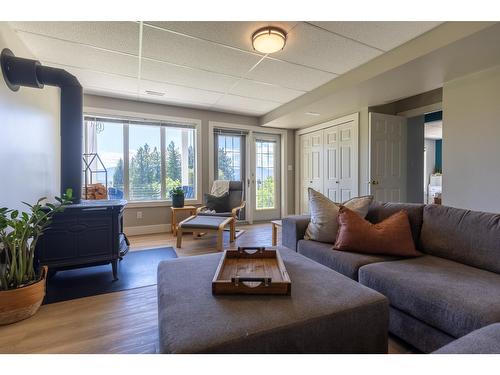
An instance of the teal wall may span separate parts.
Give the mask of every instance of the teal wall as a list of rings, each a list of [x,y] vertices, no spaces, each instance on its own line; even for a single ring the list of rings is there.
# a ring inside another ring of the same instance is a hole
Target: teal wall
[[[442,172],[442,140],[436,140],[435,143],[435,169]]]

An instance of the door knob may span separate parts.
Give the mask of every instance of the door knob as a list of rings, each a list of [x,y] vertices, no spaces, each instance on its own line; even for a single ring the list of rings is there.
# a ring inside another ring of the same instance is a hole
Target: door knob
[[[339,181],[335,181],[336,184],[339,184]]]
[[[373,180],[371,182],[372,185],[377,185],[380,183],[378,182],[379,181]]]

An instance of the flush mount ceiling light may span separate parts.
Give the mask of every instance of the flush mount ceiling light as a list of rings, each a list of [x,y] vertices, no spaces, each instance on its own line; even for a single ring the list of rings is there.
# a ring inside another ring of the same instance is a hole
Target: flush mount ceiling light
[[[259,52],[267,54],[273,53],[281,50],[284,48],[286,41],[286,35],[285,31],[279,28],[273,27],[264,27],[254,32],[252,36],[252,44],[254,49]]]

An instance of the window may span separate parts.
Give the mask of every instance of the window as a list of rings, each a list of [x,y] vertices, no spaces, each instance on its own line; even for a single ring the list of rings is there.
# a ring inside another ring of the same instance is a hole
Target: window
[[[86,121],[85,136],[86,147],[83,148],[87,154],[86,158],[89,163],[93,174],[87,173],[87,181],[90,183],[98,183],[107,184],[108,194],[113,195],[117,192],[123,192],[124,187],[123,128],[122,124],[107,121],[103,119]],[[103,164],[102,166],[93,156],[96,152]],[[107,182],[106,175],[105,171],[107,171]]]
[[[161,184],[161,172],[160,127],[156,126],[140,125],[129,125],[129,197],[130,201],[158,200],[162,199]]]
[[[241,181],[244,177],[244,136],[240,135],[222,134],[216,134],[215,137],[217,154],[216,161],[217,164],[215,169],[217,173],[216,179],[223,180]]]
[[[185,194],[186,199],[194,198],[195,186],[195,154],[196,150],[194,141],[195,137],[194,129],[180,128],[172,128],[170,127],[165,129],[165,140],[166,150],[165,154],[166,176],[166,188],[168,194],[176,186],[182,186]]]
[[[274,141],[256,140],[256,209],[258,210],[275,208],[275,164],[274,159],[276,147],[276,142]]]
[[[197,169],[196,128],[192,125],[181,125],[149,121],[111,119],[85,116],[85,153],[96,153],[102,161],[107,172],[107,183],[108,195],[110,199],[124,198],[133,201],[157,201],[170,199],[170,189],[179,186],[184,190],[186,199],[196,199],[197,177]],[[93,182],[100,182],[106,185],[106,176],[102,167],[100,173],[93,173]],[[98,162],[93,162],[93,170],[98,169]]]

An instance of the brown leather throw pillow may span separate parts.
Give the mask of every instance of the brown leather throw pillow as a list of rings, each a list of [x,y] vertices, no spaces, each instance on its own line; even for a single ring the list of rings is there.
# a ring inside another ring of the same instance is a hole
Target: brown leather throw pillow
[[[422,255],[416,249],[413,240],[407,212],[404,209],[396,213],[379,223],[373,224],[357,215],[357,214],[345,207],[341,207],[338,218],[339,224],[339,228],[335,244],[333,249],[344,251],[371,254],[379,254],[401,256],[409,257]]]

